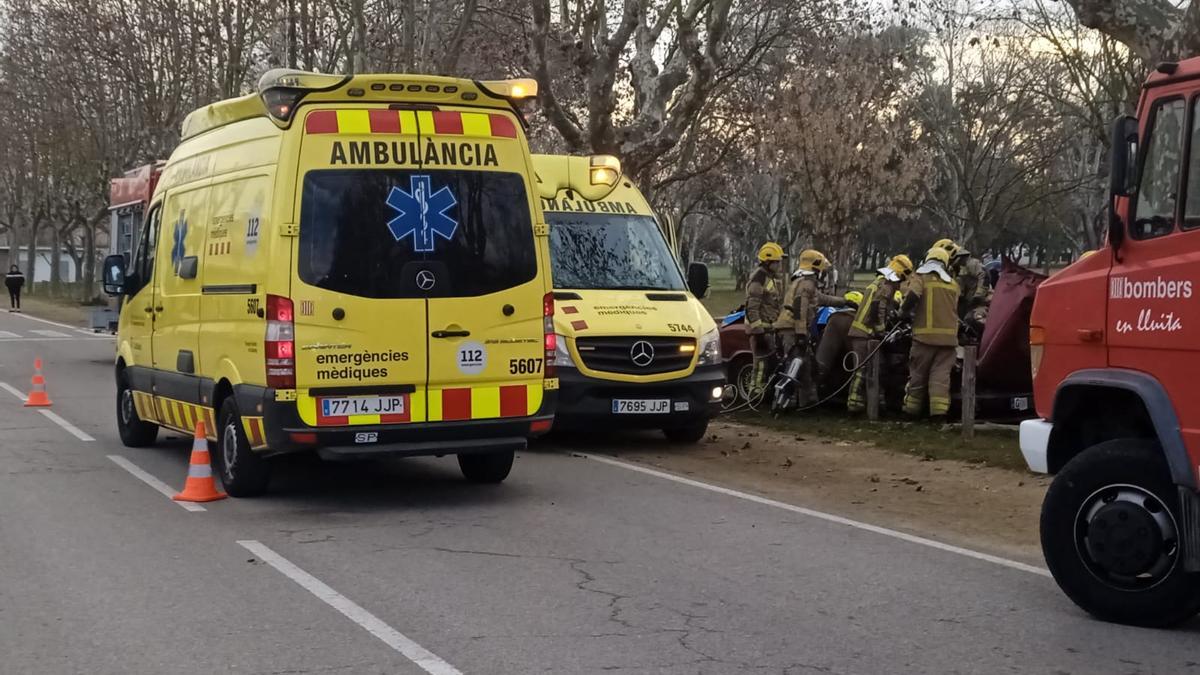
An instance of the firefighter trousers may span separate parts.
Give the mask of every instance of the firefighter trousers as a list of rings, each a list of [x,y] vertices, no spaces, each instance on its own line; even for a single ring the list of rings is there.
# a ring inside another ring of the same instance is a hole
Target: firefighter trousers
[[[918,417],[922,413],[927,398],[930,416],[944,416],[949,413],[950,403],[950,378],[956,355],[956,346],[933,346],[914,341],[910,350],[909,363],[909,375],[904,402],[904,413]]]
[[[856,369],[852,375],[847,402],[847,411],[856,413],[865,410],[867,401],[866,380],[868,366],[867,362],[870,352],[869,348],[870,338],[851,337],[850,340],[851,350],[855,356],[852,363]]]
[[[775,361],[775,336],[770,332],[752,333],[750,337],[750,343],[753,359],[753,373],[748,394],[753,398],[761,395],[765,387],[769,374],[774,370],[773,365]]]

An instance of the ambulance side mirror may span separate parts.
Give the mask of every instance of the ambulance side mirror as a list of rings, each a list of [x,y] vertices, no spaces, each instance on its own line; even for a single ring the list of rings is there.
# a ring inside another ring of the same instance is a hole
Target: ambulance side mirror
[[[103,268],[103,289],[106,294],[112,296],[121,296],[124,292],[126,281],[126,263],[124,255],[110,255],[105,258]]]
[[[1110,148],[1109,233],[1109,242],[1114,248],[1118,247],[1124,236],[1124,224],[1116,206],[1117,197],[1131,197],[1137,190],[1137,172],[1139,123],[1137,118],[1128,115],[1118,117],[1113,124]]]
[[[702,298],[706,297],[710,288],[709,270],[705,264],[695,262],[688,264],[687,281],[688,287],[692,294],[698,298]]]
[[[178,274],[180,278],[190,280],[196,278],[198,273],[198,257],[194,256],[190,256],[180,259],[179,266]]]

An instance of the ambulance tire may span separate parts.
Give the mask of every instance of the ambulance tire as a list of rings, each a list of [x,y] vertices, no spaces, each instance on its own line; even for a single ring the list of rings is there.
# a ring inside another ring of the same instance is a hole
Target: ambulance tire
[[[708,420],[704,419],[690,424],[686,426],[663,428],[663,433],[670,442],[681,444],[693,444],[697,443],[704,438],[707,432]]]
[[[266,459],[259,454],[253,451],[244,430],[235,400],[231,395],[221,405],[218,421],[218,430],[216,448],[213,454],[214,463],[225,490],[230,495],[236,497],[252,497],[265,494],[270,478],[270,468]]]
[[[1058,585],[1074,603],[1100,620],[1146,627],[1168,627],[1185,621],[1200,612],[1200,574],[1185,572],[1182,559],[1181,520],[1177,493],[1161,450],[1157,442],[1135,439],[1117,439],[1092,446],[1070,460],[1054,479],[1046,494],[1039,529],[1046,563]]]
[[[133,393],[129,386],[127,373],[123,370],[118,374],[117,413],[118,431],[123,444],[127,447],[135,448],[148,447],[155,443],[158,432],[158,425],[142,421],[138,415],[133,399]]]
[[[515,450],[473,454],[461,454],[457,456],[460,469],[463,475],[469,482],[483,484],[493,484],[503,482],[510,473],[515,457]]]

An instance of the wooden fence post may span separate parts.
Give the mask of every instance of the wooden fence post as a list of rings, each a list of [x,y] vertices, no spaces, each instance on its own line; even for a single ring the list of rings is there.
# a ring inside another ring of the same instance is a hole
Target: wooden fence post
[[[871,355],[865,368],[866,372],[866,406],[867,418],[872,421],[877,421],[880,416],[880,361],[881,357],[879,354],[881,342],[877,340],[870,340],[868,344],[867,353]]]
[[[969,345],[964,348],[961,389],[962,423],[962,435],[965,440],[971,440],[974,436],[974,428],[976,409],[976,374],[977,346]]]

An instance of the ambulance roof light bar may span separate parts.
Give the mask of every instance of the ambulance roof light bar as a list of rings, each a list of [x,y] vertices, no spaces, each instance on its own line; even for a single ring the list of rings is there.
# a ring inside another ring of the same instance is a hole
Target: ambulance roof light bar
[[[610,155],[594,155],[590,157],[589,168],[590,184],[595,185],[604,185],[610,187],[615,187],[621,176],[621,165],[619,159]]]
[[[294,113],[297,105],[304,96],[312,92],[329,91],[337,88],[348,82],[353,76],[316,73],[289,69],[274,69],[265,73],[258,82],[257,90],[270,116],[278,122],[288,122]]]
[[[521,78],[517,79],[479,81],[478,85],[486,91],[494,95],[516,101],[535,98],[538,94],[538,84],[536,80],[528,78]]]

